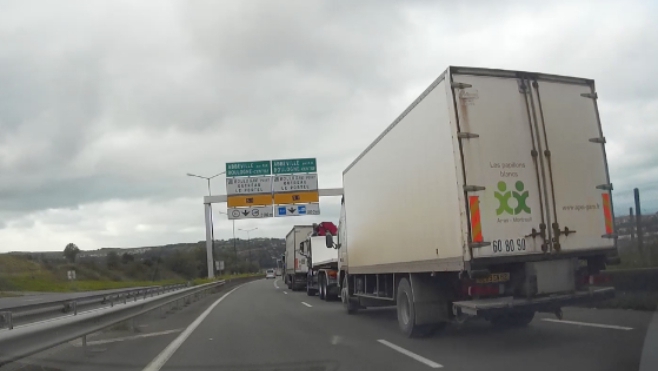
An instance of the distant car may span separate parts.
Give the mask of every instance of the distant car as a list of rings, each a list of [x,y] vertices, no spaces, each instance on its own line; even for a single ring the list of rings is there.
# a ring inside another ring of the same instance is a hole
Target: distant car
[[[266,272],[266,279],[273,278],[271,279],[275,279],[275,273],[274,269],[268,269]]]

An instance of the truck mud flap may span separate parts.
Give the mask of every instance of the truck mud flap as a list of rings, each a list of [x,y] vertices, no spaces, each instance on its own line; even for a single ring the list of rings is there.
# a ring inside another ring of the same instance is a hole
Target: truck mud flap
[[[524,298],[504,297],[453,302],[453,311],[455,315],[465,314],[466,315],[487,317],[499,314],[507,313],[515,311],[553,311],[565,306],[573,305],[598,301],[614,298],[615,294],[614,288],[610,287],[608,288],[599,288],[586,291],[579,291],[574,293],[553,295],[528,299]]]

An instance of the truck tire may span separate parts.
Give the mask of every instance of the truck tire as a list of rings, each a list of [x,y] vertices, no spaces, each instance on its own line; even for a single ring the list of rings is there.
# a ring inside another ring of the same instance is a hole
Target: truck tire
[[[329,288],[327,283],[325,280],[325,300],[328,301],[334,301],[337,299],[337,295],[335,291],[335,286],[333,290],[329,290]]]
[[[397,314],[399,326],[403,333],[408,337],[425,337],[431,335],[440,328],[445,327],[445,323],[428,324],[420,325],[416,324],[416,306],[410,282],[407,278],[402,278],[398,285],[398,291],[396,300],[397,310]]]
[[[534,317],[535,312],[518,312],[496,316],[490,319],[491,324],[497,327],[503,328],[504,327],[524,327],[530,324]]]
[[[326,287],[325,278],[323,274],[322,274],[318,276],[319,294],[319,298],[322,300],[326,300]]]
[[[348,314],[356,314],[358,310],[358,305],[354,303],[354,302],[350,297],[349,292],[348,279],[347,275],[345,275],[341,289],[341,300],[345,309]]]
[[[312,286],[312,276],[307,276],[306,287],[306,292],[307,296],[315,296],[317,290],[313,289]]]

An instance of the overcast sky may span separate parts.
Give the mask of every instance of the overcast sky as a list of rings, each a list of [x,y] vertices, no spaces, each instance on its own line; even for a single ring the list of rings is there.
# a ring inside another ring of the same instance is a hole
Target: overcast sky
[[[184,176],[189,172],[210,176],[224,170],[225,162],[277,158],[318,157],[320,187],[340,187],[342,170],[449,65],[518,69],[591,78],[595,78],[618,214],[631,207],[633,186],[642,189],[645,212],[658,210],[658,23],[657,2],[645,1],[518,1],[450,1],[115,1],[0,1],[0,251],[61,250],[70,241],[87,250],[102,247],[130,247],[204,240],[203,196],[206,192],[205,180]],[[252,236],[283,237],[293,223],[310,223],[314,219],[288,218],[236,222],[236,228],[259,228]],[[231,224],[224,215],[216,214],[216,238],[231,238]],[[322,201],[322,219],[337,221],[339,200]],[[213,193],[224,193],[223,176],[212,183]]]

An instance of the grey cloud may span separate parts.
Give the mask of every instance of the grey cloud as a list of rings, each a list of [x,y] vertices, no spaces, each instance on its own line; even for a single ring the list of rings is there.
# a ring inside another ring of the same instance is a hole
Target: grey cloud
[[[202,240],[203,213],[197,203],[178,203],[171,200],[205,195],[204,181],[185,177],[185,172],[212,174],[222,170],[225,162],[288,157],[318,157],[322,187],[340,186],[342,170],[449,64],[528,69],[597,79],[604,130],[610,146],[609,157],[618,210],[628,203],[628,190],[635,186],[650,189],[658,172],[651,123],[658,118],[655,108],[658,92],[645,78],[657,74],[655,3],[618,4],[614,2],[470,2],[466,5],[427,1],[366,1],[354,2],[316,1],[238,1],[106,2],[103,7],[91,2],[43,2],[36,8],[27,1],[5,2],[0,17],[0,192],[0,221],[6,222],[1,237],[20,244],[29,239],[16,230],[34,231],[45,225],[60,231],[66,224],[88,244],[122,246],[181,239]],[[118,233],[106,225],[120,224],[121,216],[101,205],[125,202],[118,210],[135,215],[133,223],[171,231],[154,233],[134,230],[124,224]],[[242,223],[261,223],[263,235],[287,229],[290,219]],[[86,219],[94,215],[85,205],[93,205],[109,219],[97,225]],[[323,218],[337,219],[337,207],[327,205]],[[222,177],[213,182],[214,193],[223,193]],[[161,204],[173,205],[177,210],[150,210]],[[655,198],[647,191],[647,206]]]

